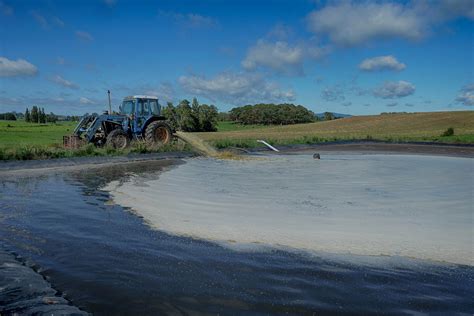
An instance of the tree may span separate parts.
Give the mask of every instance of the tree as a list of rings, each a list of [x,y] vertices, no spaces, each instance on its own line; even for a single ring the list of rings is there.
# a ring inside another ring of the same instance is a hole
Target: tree
[[[179,128],[177,118],[176,108],[174,106],[172,102],[167,102],[167,103],[166,107],[163,107],[163,115],[167,120],[170,125],[175,129],[177,129]]]
[[[56,123],[57,121],[57,116],[52,112],[49,113],[51,114],[46,115],[46,122]]]
[[[244,124],[264,124],[262,125],[278,124],[282,125],[313,122],[314,120],[315,114],[311,111],[300,105],[288,104],[256,104],[254,105],[248,105],[241,107],[234,108],[230,111],[229,116],[230,119],[237,123]]]
[[[25,115],[25,122],[31,122],[31,120],[30,113],[28,108],[26,108]]]
[[[163,108],[163,114],[167,119],[169,123],[173,128],[187,132],[217,131],[217,126],[218,110],[214,105],[200,104],[196,98],[194,98],[191,106],[189,100],[182,100],[175,108],[172,103],[168,102],[166,107]]]
[[[195,125],[194,120],[192,114],[192,109],[188,100],[185,99],[180,102],[176,108],[177,124],[179,129],[186,132],[190,132],[194,131],[194,127]]]
[[[213,105],[212,105],[203,104],[199,106],[199,129],[195,131],[211,132],[217,130],[218,112],[217,108]]]
[[[324,120],[328,121],[330,120],[334,120],[335,118],[333,113],[331,112],[324,112]]]
[[[46,123],[46,115],[44,109],[45,108],[41,108],[39,112],[39,123],[43,123],[42,124]]]
[[[6,112],[8,113],[0,113],[0,118],[1,120],[5,120],[16,121],[17,119],[14,113],[10,112]]]
[[[222,121],[221,122],[225,121],[229,121],[231,120],[230,115],[228,112],[219,112],[218,115],[218,121]]]
[[[31,122],[36,123],[40,122],[39,121],[39,117],[38,108],[37,106],[33,106],[31,112]]]
[[[194,97],[192,101],[191,110],[191,115],[193,122],[193,130],[195,131],[199,131],[201,130],[200,119],[200,106],[198,101],[197,98]]]

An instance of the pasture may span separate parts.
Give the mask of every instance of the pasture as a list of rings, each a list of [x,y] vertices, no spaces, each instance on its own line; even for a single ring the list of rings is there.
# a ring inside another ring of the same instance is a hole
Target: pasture
[[[225,131],[206,133],[195,133],[200,137],[214,144],[218,147],[237,146],[251,147],[257,145],[256,139],[264,139],[276,144],[314,143],[338,140],[360,140],[365,139],[370,140],[403,141],[430,141],[446,143],[474,143],[474,111],[461,111],[457,112],[439,112],[396,114],[389,114],[365,116],[356,116],[334,120],[303,124],[276,126],[252,126],[246,129],[238,127],[233,130],[228,126]],[[450,127],[454,129],[454,136],[440,136]]]

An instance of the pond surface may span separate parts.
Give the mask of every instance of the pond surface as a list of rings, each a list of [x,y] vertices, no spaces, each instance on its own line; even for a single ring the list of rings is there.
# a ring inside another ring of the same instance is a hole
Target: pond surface
[[[0,238],[3,248],[18,255],[31,264],[58,290],[75,305],[93,314],[192,314],[197,312],[235,314],[313,313],[336,314],[415,314],[473,314],[474,270],[472,263],[472,250],[466,248],[472,240],[473,159],[421,156],[329,155],[316,162],[307,154],[273,157],[265,160],[245,161],[223,161],[196,159],[174,166],[151,162],[91,171],[1,179],[0,204]]]
[[[301,249],[313,252],[348,253],[363,255],[395,255],[474,265],[472,237],[474,159],[404,155],[323,155],[323,159],[315,160],[308,154],[284,155],[242,161],[206,159],[193,159],[153,180],[135,176],[125,183],[113,182],[105,188],[111,192],[114,201],[123,206],[129,207],[144,217],[152,227],[170,233],[215,241],[233,248],[261,248],[266,246]]]

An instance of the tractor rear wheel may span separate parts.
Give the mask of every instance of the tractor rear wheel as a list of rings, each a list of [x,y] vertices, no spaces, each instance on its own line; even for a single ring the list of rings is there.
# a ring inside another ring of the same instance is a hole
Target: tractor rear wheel
[[[145,133],[145,139],[148,144],[154,146],[161,146],[167,144],[171,141],[172,136],[172,132],[170,126],[166,122],[162,121],[154,121],[147,126]]]
[[[115,129],[110,132],[107,137],[106,144],[107,145],[115,149],[123,149],[127,148],[130,144],[130,140],[127,134],[121,129]]]

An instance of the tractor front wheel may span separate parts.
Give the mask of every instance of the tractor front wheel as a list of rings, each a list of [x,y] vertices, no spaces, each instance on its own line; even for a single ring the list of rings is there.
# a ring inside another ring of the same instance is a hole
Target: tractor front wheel
[[[130,144],[130,140],[127,134],[121,129],[116,129],[111,131],[107,137],[106,144],[107,145],[115,149],[123,149],[127,148]]]
[[[170,126],[166,122],[162,121],[154,121],[147,126],[145,133],[145,139],[148,144],[156,147],[161,146],[167,144],[171,141],[172,136],[172,132]]]

